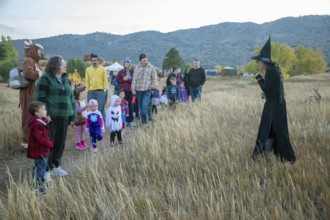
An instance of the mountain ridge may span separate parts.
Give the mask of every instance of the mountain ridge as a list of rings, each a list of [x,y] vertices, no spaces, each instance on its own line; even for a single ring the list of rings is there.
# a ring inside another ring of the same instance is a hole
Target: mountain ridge
[[[139,54],[144,53],[148,55],[150,62],[156,66],[161,67],[163,59],[170,48],[175,47],[179,52],[186,63],[192,63],[193,58],[200,58],[203,68],[211,68],[218,64],[222,66],[239,66],[246,65],[255,48],[264,44],[267,40],[270,34],[273,42],[287,44],[291,47],[295,48],[301,45],[311,48],[322,48],[327,62],[330,63],[330,15],[308,15],[310,16],[292,17],[286,17],[274,21],[261,24],[257,24],[252,22],[225,22],[217,24],[204,26],[197,28],[185,29],[164,33],[157,31],[143,31],[122,35],[100,32],[91,33],[82,35],[74,34],[65,34],[44,38],[34,39],[33,42],[42,44],[45,48],[43,53],[50,55],[60,54],[66,59],[76,57],[83,59],[84,54],[95,53],[107,60],[116,59],[121,62],[127,56],[131,57],[133,63],[137,63]],[[23,52],[24,40],[13,40],[16,48],[20,54],[20,59],[23,59],[24,51]]]

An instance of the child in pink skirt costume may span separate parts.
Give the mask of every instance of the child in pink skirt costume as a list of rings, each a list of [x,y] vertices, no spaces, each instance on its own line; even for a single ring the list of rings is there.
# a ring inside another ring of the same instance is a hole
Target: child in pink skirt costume
[[[86,117],[87,112],[86,111],[87,107],[85,101],[86,93],[85,91],[86,87],[84,86],[78,86],[74,91],[75,100],[76,100],[77,121],[75,124],[76,128],[75,136],[76,138],[76,149],[81,150],[85,150],[87,146],[86,145],[84,141],[84,133],[85,129]]]

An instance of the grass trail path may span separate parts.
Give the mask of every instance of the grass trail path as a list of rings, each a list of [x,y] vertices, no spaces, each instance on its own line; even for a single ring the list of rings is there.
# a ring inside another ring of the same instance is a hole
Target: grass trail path
[[[11,175],[15,182],[21,182],[25,176],[31,175],[31,171],[33,166],[33,160],[26,157],[26,153],[21,150],[20,152],[16,152],[11,158],[0,162],[0,197],[7,198],[7,183]],[[68,171],[69,174],[68,177],[73,176],[75,171],[78,168],[74,167],[81,162],[90,160],[90,155],[92,154],[88,135],[89,134],[85,133],[85,142],[88,143],[88,148],[84,151],[77,150],[75,147],[75,128],[69,127],[66,142],[66,144],[62,159],[62,168]],[[105,152],[112,152],[110,151],[105,151],[104,148],[110,148],[110,146],[110,134],[106,128],[106,132],[102,141],[98,143],[98,154],[101,154]],[[124,144],[129,144],[131,139],[134,138],[136,129],[142,129],[138,127],[127,127],[125,130],[125,135],[123,136]],[[111,147],[111,148],[116,149],[124,146],[118,144],[117,139],[115,141],[115,146]]]

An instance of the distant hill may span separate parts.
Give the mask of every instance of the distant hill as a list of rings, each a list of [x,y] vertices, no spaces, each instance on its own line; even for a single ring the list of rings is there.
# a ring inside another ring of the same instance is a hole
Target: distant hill
[[[146,31],[123,35],[116,35],[98,32],[84,35],[77,35],[69,34],[39,39],[35,39],[34,42],[42,44],[45,48],[44,53],[51,55],[61,54],[65,59],[74,57],[78,57],[82,59],[85,54],[93,52],[108,60],[116,59],[121,61],[127,56],[131,57],[133,63],[137,63],[139,54],[143,53],[147,54],[151,63],[161,68],[164,57],[170,48],[175,47],[183,58],[186,63],[192,63],[193,58],[198,57],[201,61],[201,65],[205,68],[211,68],[218,64],[222,66],[237,66],[246,65],[252,53],[257,46],[263,46],[270,34],[273,42],[284,44],[285,43],[294,48],[300,45],[312,48],[322,48],[326,57],[326,61],[330,64],[330,16],[324,15],[322,16],[287,17],[275,21],[259,24],[249,22],[245,23],[240,23],[228,22],[191,29],[181,30],[167,33],[163,33],[155,31]],[[16,48],[20,54],[20,59],[22,59],[24,54],[23,49],[24,44],[22,40],[13,40]]]

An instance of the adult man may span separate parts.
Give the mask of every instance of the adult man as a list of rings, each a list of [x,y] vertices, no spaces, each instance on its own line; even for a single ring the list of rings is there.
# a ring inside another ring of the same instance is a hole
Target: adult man
[[[107,76],[105,68],[101,65],[99,65],[98,57],[97,55],[92,53],[91,55],[92,61],[92,66],[86,68],[85,79],[86,83],[87,99],[88,103],[90,99],[96,99],[98,102],[98,109],[102,114],[104,117],[104,109],[106,101],[106,92],[108,87],[108,83]]]
[[[142,125],[145,126],[147,125],[147,117],[148,105],[151,99],[151,89],[152,89],[156,88],[158,84],[157,80],[157,76],[155,68],[149,63],[148,64],[148,59],[146,55],[142,53],[139,57],[140,63],[135,66],[135,68],[132,82],[131,86],[132,94],[134,95],[136,94],[137,99],[139,107],[141,113],[141,117]]]
[[[201,100],[202,88],[206,80],[206,77],[204,69],[201,67],[200,66],[200,62],[198,59],[194,59],[193,63],[193,67],[189,72],[187,78],[188,85],[190,89],[190,93],[192,101],[194,102],[196,99]]]

